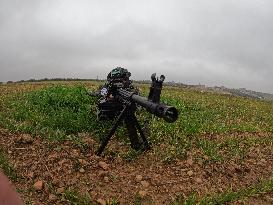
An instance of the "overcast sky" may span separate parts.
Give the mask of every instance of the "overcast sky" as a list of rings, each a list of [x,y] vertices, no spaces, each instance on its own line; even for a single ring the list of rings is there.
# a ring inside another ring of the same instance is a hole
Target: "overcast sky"
[[[225,86],[233,88],[243,87],[254,90],[273,93],[273,0],[267,0],[154,0],[29,0],[0,0],[0,81],[17,80],[35,78],[69,77],[78,78],[105,78],[111,69],[120,66],[127,68],[132,74],[132,79],[149,79],[153,72],[166,75],[166,80],[192,84],[204,84],[210,86]]]

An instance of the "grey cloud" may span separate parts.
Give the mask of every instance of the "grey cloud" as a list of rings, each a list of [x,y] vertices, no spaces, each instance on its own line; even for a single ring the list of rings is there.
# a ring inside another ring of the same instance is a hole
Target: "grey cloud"
[[[273,7],[272,1],[262,0],[236,0],[203,1],[199,0],[187,1],[139,1],[128,3],[128,1],[122,0],[116,2],[102,1],[88,1],[82,0],[76,1],[0,1],[0,81],[50,77],[105,77],[111,68],[118,66],[127,67],[132,73],[134,79],[148,79],[151,73],[156,72],[166,74],[168,80],[172,80],[189,83],[198,83],[210,85],[223,85],[231,87],[243,87],[273,93],[273,83],[271,79],[273,75],[273,37],[272,13],[269,9]]]

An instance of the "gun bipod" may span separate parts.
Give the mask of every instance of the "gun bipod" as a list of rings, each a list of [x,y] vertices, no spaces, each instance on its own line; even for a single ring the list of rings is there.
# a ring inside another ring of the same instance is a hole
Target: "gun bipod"
[[[141,149],[145,150],[150,149],[150,147],[147,139],[135,115],[135,103],[128,102],[126,104],[116,120],[109,133],[106,137],[107,138],[103,139],[101,144],[99,148],[96,153],[99,157],[101,155],[111,138],[114,134],[119,125],[124,121],[126,126],[131,144],[131,147],[136,150],[140,150]],[[139,141],[139,137],[137,132],[138,130],[142,142]]]

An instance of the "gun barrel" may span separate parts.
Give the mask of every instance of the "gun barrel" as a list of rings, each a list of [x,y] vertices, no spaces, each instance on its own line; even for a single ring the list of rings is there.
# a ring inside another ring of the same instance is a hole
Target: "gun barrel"
[[[164,119],[167,122],[174,122],[177,120],[178,116],[178,112],[176,108],[172,106],[169,106],[164,104],[158,103],[154,103],[146,98],[138,95],[132,92],[130,92],[124,89],[120,89],[119,88],[118,93],[121,97],[123,99],[135,102],[136,103],[147,109],[150,113],[154,114],[159,117]]]

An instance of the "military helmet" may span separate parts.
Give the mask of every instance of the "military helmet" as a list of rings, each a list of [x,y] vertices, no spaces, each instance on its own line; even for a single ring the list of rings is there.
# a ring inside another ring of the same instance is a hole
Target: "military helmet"
[[[128,80],[131,75],[131,74],[128,70],[121,67],[117,67],[114,69],[108,74],[107,79],[108,80],[123,79]]]

